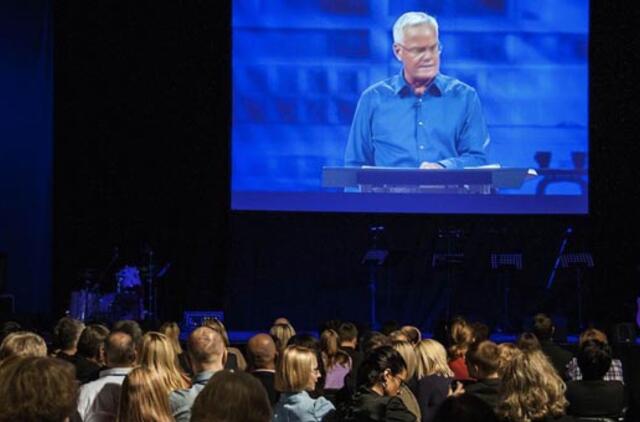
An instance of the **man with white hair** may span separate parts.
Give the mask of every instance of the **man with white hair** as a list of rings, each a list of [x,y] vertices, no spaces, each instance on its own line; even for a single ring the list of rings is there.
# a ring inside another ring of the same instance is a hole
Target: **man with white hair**
[[[395,23],[393,29],[394,42],[393,47],[394,55],[402,64],[401,73],[366,88],[359,101],[351,127],[345,154],[345,166],[381,166],[431,169],[472,167],[486,164],[486,149],[489,143],[489,135],[479,99],[475,89],[456,79],[440,73],[440,59],[442,48],[439,39],[438,23],[434,17],[422,12],[409,12],[402,15]]]

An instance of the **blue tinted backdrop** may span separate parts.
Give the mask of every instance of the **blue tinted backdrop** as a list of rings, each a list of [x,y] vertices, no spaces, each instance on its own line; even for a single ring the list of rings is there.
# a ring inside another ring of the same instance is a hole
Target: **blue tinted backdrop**
[[[492,140],[488,162],[513,167],[537,167],[534,157],[537,150],[552,152],[551,168],[573,169],[572,152],[588,152],[588,50],[589,2],[582,0],[562,0],[551,2],[528,0],[446,0],[425,1],[405,0],[312,0],[301,2],[290,0],[233,0],[233,88],[232,177],[233,203],[238,208],[237,194],[253,192],[261,193],[272,192],[321,192],[321,166],[343,166],[344,148],[359,95],[366,87],[399,71],[399,64],[393,56],[391,26],[401,14],[409,10],[424,11],[438,18],[443,49],[441,71],[475,87],[481,99]],[[576,185],[558,184],[549,189],[551,194],[576,195],[580,193]],[[505,193],[530,194],[535,191],[537,180],[525,183],[522,189]],[[261,203],[244,203],[238,207],[261,209]],[[278,209],[277,199],[269,204],[264,208]]]

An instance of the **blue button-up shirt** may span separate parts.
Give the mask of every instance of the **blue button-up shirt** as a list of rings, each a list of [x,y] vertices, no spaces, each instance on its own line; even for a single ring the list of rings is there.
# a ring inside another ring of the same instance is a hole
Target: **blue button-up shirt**
[[[422,96],[416,96],[405,80],[402,73],[373,85],[364,91],[358,103],[352,124],[345,153],[345,166],[419,167],[422,162],[436,162],[447,168],[459,168],[486,165],[486,151],[489,144],[489,135],[479,99],[475,89],[454,78],[439,73]]]

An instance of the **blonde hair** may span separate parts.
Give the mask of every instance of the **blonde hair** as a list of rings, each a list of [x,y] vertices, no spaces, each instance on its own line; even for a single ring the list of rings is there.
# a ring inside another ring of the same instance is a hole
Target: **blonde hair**
[[[447,362],[447,354],[443,345],[435,340],[430,339],[426,339],[419,342],[415,349],[417,360],[417,375],[418,379],[432,375],[438,375],[446,377],[453,377],[453,372],[450,368]]]
[[[164,387],[164,381],[160,373],[150,368],[140,366],[134,369],[126,376],[122,386],[117,422],[144,422],[148,421],[167,422],[173,421],[168,395]]]
[[[281,324],[279,323],[272,326],[269,333],[274,339],[276,343],[278,350],[282,351],[286,347],[288,342],[290,338],[296,335],[296,331],[291,324]]]
[[[164,334],[156,332],[149,332],[143,336],[139,364],[156,372],[160,378],[164,390],[167,395],[173,391],[190,387],[190,383],[187,377],[183,374],[179,368],[177,357],[169,339]]]
[[[506,366],[517,354],[521,353],[520,349],[518,349],[516,345],[512,343],[503,343],[498,345],[499,360],[498,372],[501,376]]]
[[[413,345],[408,341],[396,341],[392,343],[393,348],[400,354],[405,362],[407,371],[406,379],[411,379],[415,375],[418,364],[418,359]]]
[[[402,332],[408,337],[408,341],[413,345],[415,346],[422,340],[422,336],[421,332],[417,327],[413,326],[404,326],[399,330]]]
[[[166,322],[160,327],[159,332],[165,335],[169,339],[171,344],[177,356],[184,352],[183,351],[179,340],[180,334],[180,329],[179,325],[175,322]]]
[[[566,386],[560,378],[544,353],[538,350],[518,352],[504,368],[496,412],[500,418],[515,422],[529,422],[549,416],[557,417],[563,415],[568,404],[565,395]]]
[[[581,333],[579,339],[579,345],[582,345],[585,341],[592,340],[597,340],[601,342],[606,344],[608,343],[608,339],[605,333],[597,329],[591,328]]]
[[[285,348],[278,365],[275,377],[275,389],[281,392],[300,392],[305,390],[311,378],[312,373],[316,368],[318,364],[316,354],[311,349],[296,345],[292,345]]]
[[[453,359],[463,357],[471,344],[474,340],[474,335],[472,327],[464,320],[458,319],[451,324],[450,333],[451,345],[449,349],[450,358]]]
[[[332,368],[337,364],[343,365],[349,364],[350,359],[348,354],[339,349],[338,345],[339,335],[335,330],[329,329],[322,331],[320,339],[320,346],[326,369],[328,370]]]
[[[40,336],[34,333],[26,331],[18,331],[8,334],[0,345],[0,361],[12,356],[27,357],[27,356],[44,357],[47,355],[47,347],[44,339]]]

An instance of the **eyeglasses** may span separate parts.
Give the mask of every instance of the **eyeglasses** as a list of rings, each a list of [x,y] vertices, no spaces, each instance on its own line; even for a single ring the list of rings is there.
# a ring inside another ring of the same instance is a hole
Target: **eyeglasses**
[[[397,45],[414,57],[420,57],[429,52],[432,55],[439,55],[442,51],[442,44],[438,42],[438,43],[432,46],[422,47],[416,47],[408,48],[398,42]]]

